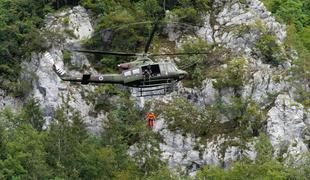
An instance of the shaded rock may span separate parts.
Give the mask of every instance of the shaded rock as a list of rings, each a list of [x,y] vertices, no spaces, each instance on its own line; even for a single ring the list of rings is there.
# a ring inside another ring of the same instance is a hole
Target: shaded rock
[[[13,97],[6,94],[5,91],[4,91],[0,89],[0,111],[1,111],[6,108],[9,108],[13,110],[13,111],[17,111],[19,109],[22,102],[19,100]]]

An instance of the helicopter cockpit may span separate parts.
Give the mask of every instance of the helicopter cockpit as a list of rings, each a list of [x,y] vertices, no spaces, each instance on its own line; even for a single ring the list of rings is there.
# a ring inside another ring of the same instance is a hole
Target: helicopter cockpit
[[[157,63],[145,65],[140,67],[134,68],[127,70],[123,71],[123,75],[125,79],[130,79],[134,78],[135,79],[141,77],[141,76],[146,77],[155,77],[153,78],[159,77],[164,78],[169,75],[173,75],[178,73],[178,69],[177,68],[173,63],[168,62],[165,62],[161,63]]]

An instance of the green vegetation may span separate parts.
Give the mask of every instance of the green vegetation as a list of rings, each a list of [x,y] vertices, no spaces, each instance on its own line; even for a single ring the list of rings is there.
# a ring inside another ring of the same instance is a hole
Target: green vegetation
[[[178,62],[178,66],[182,69],[186,69],[187,72],[189,72],[189,77],[183,81],[185,87],[201,87],[202,81],[208,78],[215,79],[219,79],[224,78],[222,71],[223,71],[221,66],[225,63],[232,64],[236,61],[245,65],[245,61],[241,60],[244,58],[230,58],[231,52],[227,49],[223,47],[213,46],[215,45],[210,45],[204,40],[200,38],[193,38],[185,41],[181,48],[181,52],[191,52],[189,53],[202,52],[206,54],[193,55],[189,56],[180,56],[180,62]],[[245,76],[245,74],[241,74],[241,76]],[[243,73],[243,71],[240,72]]]
[[[29,86],[24,86],[24,82],[20,82],[16,79],[20,78],[21,66],[23,62],[27,63],[31,56],[31,53],[42,51],[47,48],[44,36],[49,36],[50,32],[43,32],[40,30],[44,24],[44,17],[48,12],[53,12],[53,8],[58,9],[62,6],[67,5],[75,5],[79,2],[76,0],[71,0],[67,1],[59,0],[54,1],[48,0],[41,1],[33,0],[0,0],[0,72],[0,87],[10,93],[12,93],[12,88],[14,91],[13,96],[21,96],[25,94],[22,90],[15,91],[15,89],[22,89],[21,87],[26,87],[27,90]]]
[[[194,25],[198,25],[202,23],[201,14],[205,13],[208,9],[208,0],[199,0],[195,1],[185,0],[176,1],[166,0],[149,0],[125,1],[121,3],[115,0],[108,1],[102,0],[96,0],[92,1],[88,0],[84,0],[80,3],[85,7],[90,9],[94,12],[94,16],[99,18],[98,25],[95,29],[94,36],[84,44],[86,47],[107,50],[131,52],[142,52],[143,48],[145,45],[151,29],[152,29],[152,22],[160,19],[160,24],[164,24],[172,20],[164,19],[164,10],[168,10],[177,17],[176,19],[180,22],[187,22]],[[115,64],[131,60],[133,59],[128,58],[127,59],[116,57],[104,57],[101,59],[95,57],[92,63],[96,64],[97,70],[104,72],[117,71]],[[107,32],[111,33],[109,37],[102,37],[102,32]],[[166,36],[159,32],[155,36],[163,37]],[[159,29],[164,28],[160,25]]]
[[[289,166],[290,165],[285,165],[273,158],[273,154],[272,147],[267,136],[263,134],[261,134],[256,144],[255,148],[257,152],[257,161],[253,162],[247,159],[242,160],[233,164],[231,168],[227,170],[217,167],[206,167],[197,174],[199,180],[208,179],[220,179],[224,180],[233,179],[243,180],[250,179],[295,179],[307,179],[308,175],[308,171],[305,167],[309,167],[308,162],[299,167]],[[301,170],[300,167],[303,167]]]
[[[10,109],[6,109],[0,113],[0,175],[1,179],[144,179],[148,178],[153,179],[173,179],[166,167],[165,163],[159,160],[159,137],[145,126],[145,122],[140,119],[145,116],[145,112],[136,108],[126,95],[117,100],[118,107],[111,111],[100,135],[95,136],[88,133],[86,126],[80,114],[74,110],[61,107],[54,112],[54,118],[46,131],[41,129],[44,121],[37,100],[29,100],[21,112],[13,113]],[[129,146],[134,144],[139,148],[134,154],[135,162],[127,153]],[[73,113],[65,114],[69,111]]]
[[[208,11],[209,9],[209,0],[199,0],[195,1],[185,0],[182,0],[178,1],[178,6],[177,6],[172,10],[172,14],[176,16],[179,20],[181,22],[187,23],[195,25],[203,25],[203,20],[201,15]]]
[[[208,64],[207,59],[207,55],[201,54],[197,55],[189,56],[182,56],[180,57],[181,61],[178,64],[181,69],[185,67],[189,74],[189,76],[187,79],[184,83],[187,86],[194,87],[192,86],[200,87],[202,83],[202,82],[206,77],[206,73],[205,69],[206,69]],[[187,53],[204,52],[208,52],[210,48],[208,44],[205,40],[199,38],[197,39],[190,39],[186,41],[182,44],[181,51],[182,52]]]
[[[33,51],[39,51],[43,49],[43,45],[42,44],[43,40],[40,35],[39,29],[43,24],[43,18],[46,11],[45,5],[42,1],[28,0],[22,0],[24,1],[16,0],[11,1],[7,0],[1,0],[0,3],[0,67],[0,73],[1,77],[11,80],[15,80],[19,77],[19,73],[21,69],[20,63],[29,57]]]
[[[65,50],[61,52],[63,52],[63,58],[64,64],[69,65],[71,60],[71,53],[69,51]]]
[[[228,87],[233,88],[236,93],[238,93],[238,92],[245,82],[248,74],[246,73],[248,72],[245,59],[243,58],[236,58],[228,62],[227,68],[226,68],[222,71],[221,72],[216,79],[216,82],[213,83],[213,86],[218,89],[226,88]]]
[[[18,80],[14,82],[10,81],[6,81],[2,80],[4,81],[1,85],[0,83],[0,88],[4,90],[10,95],[14,97],[20,98],[24,98],[28,96],[31,93],[32,89],[32,82],[28,80]]]
[[[67,17],[66,16],[63,20],[63,24],[68,25],[70,22],[69,18]]]
[[[194,134],[198,137],[207,136],[211,136],[210,131],[212,130],[213,126],[211,125],[213,120],[216,120],[208,116],[209,114],[206,113],[204,109],[199,109],[192,104],[187,101],[188,100],[183,99],[179,98],[181,99],[175,99],[174,101],[167,104],[163,104],[159,105],[160,109],[156,111],[164,113],[163,114],[163,116],[168,124],[168,128],[173,131],[177,130],[186,133]]]
[[[107,85],[98,86],[93,92],[91,92],[85,97],[88,102],[94,105],[94,111],[98,113],[99,112],[102,110],[106,111],[107,112],[111,111],[112,109],[116,107],[115,102],[114,102],[112,97],[114,96],[124,94],[117,90],[116,86],[111,84],[107,84]]]
[[[298,53],[298,59],[294,60],[292,70],[294,76],[294,80],[296,80],[297,84],[302,84],[299,91],[300,93],[297,99],[300,102],[309,107],[309,102],[304,100],[309,96],[309,92],[306,90],[309,88],[310,80],[310,50],[309,43],[310,39],[309,35],[310,21],[310,0],[264,0],[263,2],[267,7],[276,17],[280,21],[287,24],[287,34],[288,36],[285,43],[288,51],[291,52],[294,48]],[[295,86],[301,86],[297,85]]]
[[[309,154],[303,155],[303,161],[299,165],[287,163],[289,164],[284,164],[276,159],[273,155],[273,151],[272,146],[268,138],[265,134],[261,134],[255,146],[255,150],[257,151],[257,159],[254,161],[245,158],[240,161],[236,162],[227,170],[225,170],[219,167],[215,167],[207,166],[197,173],[198,180],[209,179],[219,179],[224,180],[235,179],[242,180],[253,179],[257,180],[262,179],[295,179],[302,180],[309,179],[309,171],[310,161]]]
[[[285,58],[282,54],[281,50],[281,46],[276,42],[276,37],[272,35],[267,34],[263,34],[260,38],[256,43],[256,46],[260,51],[261,52],[264,59],[265,63],[271,64],[275,66],[282,64],[286,59]]]
[[[77,37],[74,32],[74,30],[70,29],[65,29],[64,32],[66,34],[70,37],[76,39],[77,39]]]
[[[215,105],[202,108],[197,107],[186,100],[181,98],[172,101],[166,104],[162,103],[157,105],[157,113],[162,115],[166,121],[170,130],[175,131],[179,131],[183,133],[189,133],[198,137],[202,137],[208,139],[221,134],[234,137],[240,137],[243,141],[259,135],[263,128],[265,121],[265,114],[263,110],[260,110],[259,105],[253,101],[249,100],[245,101],[240,98],[233,98],[231,103],[227,104],[224,103],[218,98]],[[222,121],[225,117],[230,120],[225,122]]]
[[[277,20],[287,24],[294,24],[296,27],[298,31],[302,31],[303,28],[309,25],[310,9],[309,10],[310,5],[310,1],[308,0],[263,0],[264,3],[269,10],[276,16]]]
[[[161,162],[159,143],[162,139],[159,135],[148,129],[143,118],[148,109],[138,109],[127,94],[119,91],[114,85],[98,86],[95,91],[87,94],[85,98],[94,105],[94,113],[108,112],[107,120],[103,124],[99,135],[89,134],[82,116],[77,112],[67,107],[60,107],[55,112],[50,125],[45,129],[43,116],[38,101],[34,99],[27,99],[19,112],[6,109],[0,112],[0,179],[177,179],[169,171],[165,162]],[[126,0],[122,1],[116,0],[46,0],[42,1],[28,0],[0,0],[0,88],[15,97],[25,97],[31,92],[32,82],[27,80],[19,80],[22,63],[27,63],[32,53],[45,50],[44,32],[39,31],[43,26],[44,15],[66,6],[80,4],[91,10],[98,19],[95,36],[84,44],[89,47],[105,50],[141,52],[151,28],[151,23],[143,23],[133,26],[127,25],[134,22],[163,20],[163,11],[168,9],[178,22],[199,25],[203,22],[200,15],[209,10],[210,0]],[[205,140],[220,134],[239,138],[241,142],[233,141],[223,144],[222,153],[229,145],[242,146],[254,137],[258,137],[258,142],[255,147],[258,153],[255,162],[245,159],[235,163],[231,168],[226,170],[216,167],[206,167],[198,173],[198,179],[309,179],[310,157],[305,158],[304,164],[295,168],[283,164],[282,160],[273,158],[273,150],[268,138],[263,134],[266,116],[260,106],[249,98],[244,100],[240,96],[239,91],[246,81],[248,73],[246,61],[242,58],[222,58],[222,54],[227,54],[224,48],[213,48],[209,55],[197,55],[190,57],[181,57],[180,66],[189,67],[190,77],[186,85],[199,87],[206,77],[215,78],[214,86],[218,89],[233,88],[236,96],[227,104],[218,99],[214,105],[205,107],[197,107],[183,99],[177,99],[166,104],[160,104],[156,109],[166,120],[169,129],[183,133],[190,133]],[[285,43],[286,51],[293,52],[292,47],[298,51],[299,57],[294,63],[292,70],[295,79],[303,84],[298,90],[299,94],[297,100],[310,108],[308,87],[310,78],[310,44],[309,29],[310,4],[309,0],[272,0],[265,3],[279,20],[288,24],[288,37]],[[278,65],[282,63],[281,49],[272,34],[264,33],[256,44],[267,64]],[[132,60],[116,57],[93,58],[93,62],[99,72],[113,72],[119,62]],[[193,39],[185,42],[181,52],[207,52],[211,46],[200,39]],[[111,36],[103,43],[102,31],[111,31]],[[63,55],[65,63],[70,63],[70,53],[64,50]],[[128,154],[129,147],[137,147],[131,158]],[[72,30],[64,30],[67,35],[76,38]],[[240,32],[248,31],[250,27],[241,27]],[[166,35],[158,33],[155,38],[160,39]],[[62,24],[70,23],[68,18],[64,18]],[[223,70],[220,64],[228,64]],[[281,151],[285,152],[288,147],[284,146]],[[47,32],[46,36],[53,36]],[[223,121],[226,117],[230,121]]]

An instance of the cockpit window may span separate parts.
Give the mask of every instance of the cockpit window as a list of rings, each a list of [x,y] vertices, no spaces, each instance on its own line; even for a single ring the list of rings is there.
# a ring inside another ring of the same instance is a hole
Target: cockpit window
[[[176,72],[177,71],[176,67],[172,64],[167,64],[167,68],[168,72]]]
[[[175,70],[176,72],[178,70],[176,66],[173,64],[171,64]]]

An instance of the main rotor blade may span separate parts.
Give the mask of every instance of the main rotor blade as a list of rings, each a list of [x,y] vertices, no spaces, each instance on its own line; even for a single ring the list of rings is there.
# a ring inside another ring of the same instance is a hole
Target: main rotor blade
[[[156,31],[158,27],[158,22],[157,20],[154,24],[154,26],[151,33],[149,37],[146,45],[144,50],[144,54],[147,54],[148,51],[152,40]]]
[[[188,53],[161,53],[155,54],[157,53],[152,54],[154,53],[149,54],[149,56],[175,56],[190,55],[195,55],[204,54],[208,54],[211,52],[192,52]]]
[[[139,54],[132,53],[116,52],[105,51],[93,50],[92,50],[76,49],[72,51],[74,51],[84,53],[96,54],[107,55],[123,56],[136,56]]]
[[[142,21],[140,22],[130,23],[122,25],[109,27],[108,28],[104,28],[104,29],[109,30],[119,30],[127,28],[131,26],[142,25],[149,24],[153,24],[157,21]],[[185,23],[172,21],[166,20],[161,20],[157,22],[158,26],[164,26],[168,24],[174,24],[185,27],[194,27],[192,28],[197,27],[195,28],[204,27],[201,25],[199,25],[191,23]]]

